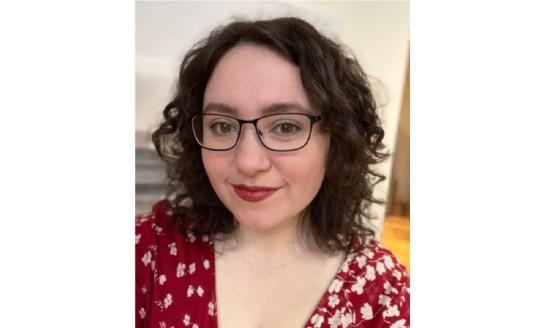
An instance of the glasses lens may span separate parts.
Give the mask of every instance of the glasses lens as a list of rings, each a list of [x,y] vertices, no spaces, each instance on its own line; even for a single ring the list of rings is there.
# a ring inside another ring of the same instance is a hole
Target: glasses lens
[[[194,117],[192,121],[192,126],[194,134],[199,144],[207,148],[220,150],[224,149],[228,149],[234,146],[238,137],[239,125],[237,121],[231,118],[225,116],[209,114],[204,115],[199,115]]]
[[[303,147],[307,142],[310,136],[311,130],[311,119],[305,115],[299,114],[278,114],[265,117],[258,121],[257,126],[263,143],[269,148],[275,150],[284,151],[297,149]]]

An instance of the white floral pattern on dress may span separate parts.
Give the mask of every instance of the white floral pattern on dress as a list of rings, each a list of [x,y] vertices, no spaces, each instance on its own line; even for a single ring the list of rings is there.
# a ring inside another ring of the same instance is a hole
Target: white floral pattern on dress
[[[190,316],[187,314],[185,314],[183,321],[184,325],[187,326],[190,324]]]
[[[339,309],[335,311],[334,315],[329,318],[328,320],[328,324],[329,324],[331,328],[336,328],[339,326],[341,318],[341,312]]]
[[[146,312],[144,308],[140,308],[139,313],[139,314],[142,320],[143,319],[145,318]]]
[[[328,301],[328,306],[333,309],[333,308],[339,304],[339,298],[337,294],[332,294],[334,295],[329,296]]]
[[[163,304],[164,304],[164,308],[168,308],[172,303],[172,295],[168,293],[164,299]]]
[[[392,275],[398,280],[402,279],[401,278],[401,275],[400,270],[399,272],[396,268],[394,271],[393,269]]]
[[[146,266],[151,262],[152,256],[150,251],[147,251],[144,255],[141,260],[142,260],[143,264]]]
[[[344,282],[338,279],[334,279],[331,285],[330,286],[328,291],[331,293],[333,292],[338,293],[340,290]]]
[[[210,316],[214,316],[215,312],[215,304],[213,302],[209,302],[208,305],[208,313]]]
[[[409,326],[405,326],[405,324],[406,320],[404,319],[400,319],[390,326],[390,328],[406,328]]]
[[[365,256],[361,255],[359,256],[357,256],[356,259],[357,263],[359,268],[363,268],[366,265],[367,259]]]
[[[355,292],[360,295],[363,291],[363,288],[366,282],[365,278],[360,277],[356,277],[356,281],[358,281],[351,287],[351,291]]]
[[[368,281],[372,281],[375,280],[376,276],[375,275],[375,270],[372,265],[367,265],[366,269],[366,273],[365,277]]]
[[[397,305],[393,305],[393,306],[387,308],[386,311],[383,312],[385,317],[388,317],[399,316],[399,314],[400,314],[398,310]]]
[[[313,324],[315,328],[320,328],[324,320],[323,316],[322,316],[318,314],[314,314],[311,319],[311,324]]]
[[[378,302],[379,304],[387,306],[387,307],[390,306],[390,297],[387,295],[382,295],[384,294],[380,295],[379,296],[379,300]]]
[[[173,242],[172,243],[168,245],[170,250],[170,255],[175,256],[177,256],[177,251],[176,244],[177,243]]]
[[[192,285],[189,285],[188,289],[187,287],[187,298],[189,298],[193,295],[194,291],[194,289]]]
[[[185,274],[185,270],[186,266],[185,264],[180,262],[177,267],[176,273],[176,277],[178,277],[179,278],[184,276]]]
[[[373,311],[371,306],[367,303],[365,303],[361,309],[360,311],[364,320],[369,320],[373,318]]]
[[[195,263],[191,263],[189,266],[189,274],[193,274],[196,270],[196,266]]]
[[[165,275],[163,274],[161,275],[160,275],[158,280],[160,285],[164,285],[164,283],[165,283],[167,279]]]
[[[376,266],[376,270],[379,275],[381,275],[385,273],[386,271],[384,264],[382,262],[378,262]]]

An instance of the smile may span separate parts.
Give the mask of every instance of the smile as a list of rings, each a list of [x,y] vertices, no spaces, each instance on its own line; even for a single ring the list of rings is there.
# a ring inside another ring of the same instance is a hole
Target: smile
[[[257,186],[237,185],[233,185],[234,190],[240,199],[250,202],[258,202],[263,200],[271,196],[275,191],[280,188],[262,187]]]

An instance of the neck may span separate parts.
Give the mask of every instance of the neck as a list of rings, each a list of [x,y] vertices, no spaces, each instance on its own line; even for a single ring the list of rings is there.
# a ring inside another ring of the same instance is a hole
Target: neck
[[[301,249],[301,242],[297,232],[299,232],[296,224],[289,224],[288,226],[280,227],[271,231],[262,231],[254,230],[249,227],[240,226],[235,233],[239,243],[240,250],[245,252],[250,257],[256,259],[266,259],[270,260],[277,259],[286,259],[299,253]],[[294,223],[298,223],[297,219]]]
[[[272,229],[262,230],[254,229],[250,227],[240,225],[234,233],[225,242],[225,246],[224,251],[238,254],[245,258],[248,262],[256,264],[265,263],[279,265],[283,265],[295,260],[299,260],[305,258],[310,254],[309,250],[305,247],[304,237],[300,236],[299,225],[301,218],[288,220],[282,225]]]

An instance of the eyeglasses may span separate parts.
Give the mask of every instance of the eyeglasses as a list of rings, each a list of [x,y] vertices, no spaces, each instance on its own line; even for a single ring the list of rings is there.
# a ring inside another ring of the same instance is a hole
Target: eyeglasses
[[[211,114],[199,114],[192,117],[191,121],[193,133],[198,144],[203,148],[215,151],[226,151],[235,147],[239,141],[243,124],[252,124],[255,128],[258,138],[264,147],[270,150],[279,152],[294,151],[303,148],[308,142],[310,138],[313,125],[320,121],[321,117],[316,115],[311,115],[303,113],[284,113],[266,115],[253,120],[241,120],[227,115]]]

